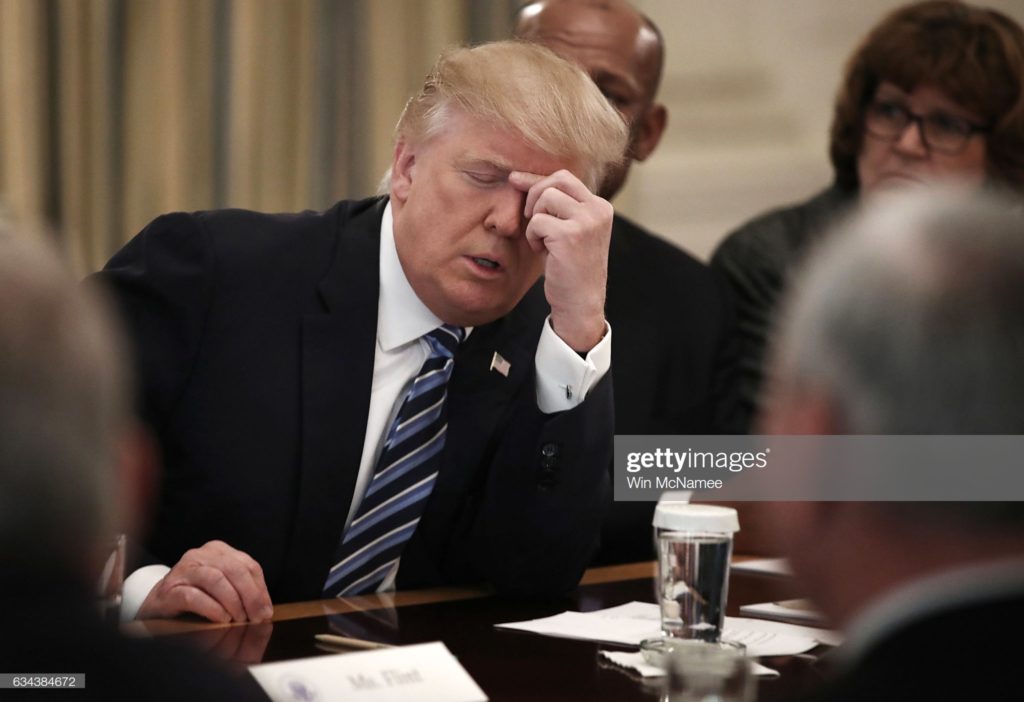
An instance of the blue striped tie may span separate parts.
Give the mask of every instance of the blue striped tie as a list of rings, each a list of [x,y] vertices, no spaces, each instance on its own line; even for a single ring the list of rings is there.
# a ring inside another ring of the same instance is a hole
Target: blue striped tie
[[[339,597],[375,591],[401,555],[404,546],[414,532],[430,495],[437,475],[447,427],[445,408],[447,384],[452,372],[455,352],[464,337],[464,328],[444,325],[423,336],[430,346],[430,353],[412,384],[388,433],[372,479],[360,505],[337,550],[323,590],[325,597]]]

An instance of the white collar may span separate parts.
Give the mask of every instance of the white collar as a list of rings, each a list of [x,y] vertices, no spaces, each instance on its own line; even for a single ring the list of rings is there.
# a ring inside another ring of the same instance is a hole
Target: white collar
[[[398,256],[394,238],[392,207],[389,201],[383,214],[381,225],[381,241],[379,270],[380,280],[380,291],[378,305],[378,343],[385,352],[414,341],[443,324],[418,297],[407,279]]]

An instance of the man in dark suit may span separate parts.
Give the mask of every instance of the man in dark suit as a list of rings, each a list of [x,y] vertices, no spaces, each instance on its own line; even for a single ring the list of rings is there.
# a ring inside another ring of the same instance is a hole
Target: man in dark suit
[[[1024,429],[1024,313],[1024,225],[1019,206],[954,192],[883,203],[834,235],[796,283],[783,315],[763,429],[776,434],[943,434],[1021,434]],[[1024,502],[996,503],[803,502],[775,509],[775,526],[795,571],[824,612],[847,631],[846,643],[832,655],[837,676],[814,700],[869,700],[1012,699],[1020,696],[1018,647],[1011,642],[1024,623]],[[1006,457],[1016,469],[1020,457]]]
[[[120,337],[98,300],[82,291],[52,253],[35,237],[17,233],[0,222],[0,563],[0,597],[4,603],[3,624],[0,628],[0,661],[7,676],[75,677],[76,690],[56,694],[89,700],[125,699],[130,696],[148,700],[265,700],[254,680],[243,670],[236,677],[191,653],[163,642],[127,640],[101,618],[96,586],[102,572],[116,573],[116,558],[110,562],[114,531],[133,530],[153,454],[139,432],[133,432]],[[0,698],[38,700],[47,694],[10,680]],[[118,579],[113,577],[109,605],[116,606]]]
[[[134,572],[126,586],[126,607],[142,617],[194,612],[214,620],[261,620],[271,615],[271,602],[484,580],[503,591],[538,596],[574,588],[591,555],[608,498],[607,475],[612,435],[610,336],[603,311],[611,206],[590,191],[624,148],[627,130],[583,72],[539,47],[509,41],[445,53],[403,114],[397,130],[388,197],[340,203],[323,213],[271,216],[239,210],[159,217],[113,258],[99,278],[115,290],[139,351],[144,416],[159,436],[167,467],[154,529],[147,542],[150,567]]]
[[[611,362],[616,375],[615,416],[617,434],[706,434],[730,430],[728,408],[718,400],[728,396],[728,347],[732,326],[732,311],[723,283],[703,264],[673,244],[651,234],[621,214],[615,214],[609,256],[606,316],[618,335]],[[581,66],[629,124],[630,138],[625,158],[608,171],[597,192],[601,197],[611,201],[623,186],[633,161],[644,161],[655,151],[667,123],[667,109],[656,100],[664,59],[663,41],[656,25],[626,1],[544,0],[527,4],[516,14],[515,36],[539,43]],[[651,530],[654,503],[615,502],[602,529],[602,544],[595,563],[611,563],[645,560],[653,557]]]

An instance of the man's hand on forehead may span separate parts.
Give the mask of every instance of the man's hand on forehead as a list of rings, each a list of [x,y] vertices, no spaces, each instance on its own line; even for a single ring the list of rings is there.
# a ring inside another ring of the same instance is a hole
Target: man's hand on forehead
[[[611,233],[613,209],[610,203],[594,194],[577,177],[567,170],[560,170],[546,176],[513,170],[509,175],[509,184],[525,193],[524,215],[529,221],[526,231],[527,242],[534,251],[547,251],[545,270],[545,294],[552,310],[551,321],[554,330],[574,351],[589,351],[603,337],[605,329],[604,308],[607,277],[607,259]]]

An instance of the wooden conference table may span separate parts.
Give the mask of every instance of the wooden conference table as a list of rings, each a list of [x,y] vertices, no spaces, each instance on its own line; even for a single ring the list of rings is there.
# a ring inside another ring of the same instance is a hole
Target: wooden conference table
[[[589,569],[577,589],[565,598],[541,601],[518,601],[499,598],[483,588],[446,588],[277,605],[272,623],[227,625],[181,620],[153,620],[128,624],[128,628],[177,639],[241,663],[270,662],[337,653],[342,649],[320,648],[313,635],[328,632],[397,645],[442,640],[491,700],[561,700],[656,700],[660,694],[660,679],[645,680],[597,659],[599,648],[630,650],[622,647],[495,629],[494,624],[549,616],[566,610],[589,611],[623,604],[634,600],[654,602],[653,562]],[[816,684],[821,675],[806,656],[762,659],[765,664],[781,671],[781,678],[759,681],[759,701],[786,700]],[[727,613],[737,615],[739,605],[800,596],[792,580],[775,576],[735,573],[731,575]]]

